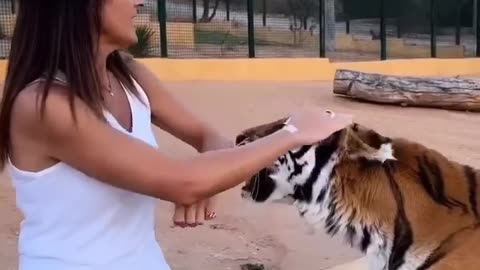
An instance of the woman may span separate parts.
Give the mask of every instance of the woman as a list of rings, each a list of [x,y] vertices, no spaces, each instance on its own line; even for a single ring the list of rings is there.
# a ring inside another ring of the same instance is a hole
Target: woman
[[[76,1],[54,0],[19,0],[18,18],[14,35],[0,114],[0,164],[8,169],[16,189],[18,206],[24,215],[19,238],[19,262],[21,270],[70,270],[125,269],[160,270],[170,269],[156,240],[154,228],[154,213],[155,199],[170,201],[178,205],[193,205],[239,184],[273,161],[280,155],[293,148],[321,140],[351,122],[348,117],[331,118],[319,108],[293,114],[290,119],[293,127],[290,131],[280,131],[246,146],[231,149],[227,140],[205,123],[190,113],[161,88],[155,76],[139,63],[121,56],[119,50],[127,48],[137,41],[133,21],[137,7],[143,2],[138,0],[88,0]],[[184,159],[174,159],[159,153],[151,126],[151,122],[204,153]],[[176,217],[181,220],[181,210]]]

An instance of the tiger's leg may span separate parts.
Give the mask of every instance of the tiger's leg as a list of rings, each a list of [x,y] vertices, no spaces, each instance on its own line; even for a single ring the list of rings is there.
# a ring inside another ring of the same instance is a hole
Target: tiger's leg
[[[434,258],[427,265],[420,269],[437,270],[476,270],[480,269],[480,257],[478,254],[478,250],[480,250],[480,230],[475,227],[471,230],[467,230],[456,237],[446,245],[442,252],[438,252],[431,256]]]
[[[480,266],[479,267],[478,258],[477,260],[475,256],[475,259],[470,258],[466,258],[466,260],[461,260],[461,258],[457,259],[447,259],[437,263],[426,269],[431,270],[478,270]]]

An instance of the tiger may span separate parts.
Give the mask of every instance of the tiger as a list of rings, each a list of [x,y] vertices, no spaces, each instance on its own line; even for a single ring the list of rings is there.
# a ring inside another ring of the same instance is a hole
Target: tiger
[[[279,157],[269,166],[264,168],[240,185],[241,197],[256,204],[269,203],[287,203],[298,211],[299,216],[316,230],[323,230],[330,236],[339,236],[352,248],[360,250],[368,261],[368,270],[467,270],[480,269],[480,240],[478,198],[479,169],[451,160],[441,153],[420,143],[402,138],[392,138],[355,122],[315,144],[303,146],[292,150]],[[283,129],[288,129],[287,118],[277,120],[242,130],[235,136],[235,144],[239,147]]]

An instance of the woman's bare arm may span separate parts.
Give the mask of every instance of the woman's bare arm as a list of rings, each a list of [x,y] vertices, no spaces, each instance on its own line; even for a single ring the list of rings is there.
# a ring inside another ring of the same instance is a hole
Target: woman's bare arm
[[[25,90],[18,97],[14,107],[15,121],[24,121],[22,133],[31,135],[43,148],[50,157],[64,162],[95,178],[115,186],[180,204],[190,205],[200,200],[233,187],[245,180],[264,167],[269,165],[279,156],[298,144],[296,137],[287,132],[281,132],[243,147],[209,152],[180,160],[167,157],[145,143],[118,131],[96,117],[80,99],[75,100],[76,123],[71,113],[65,93],[66,89],[61,86],[53,86],[47,99],[45,115],[41,118],[36,106],[36,93],[33,88]]]
[[[150,100],[152,113],[152,123],[192,146],[198,151],[201,152],[205,141],[208,137],[213,135],[217,132],[205,122],[200,120],[197,116],[190,111],[170,93],[164,89],[160,80],[149,70],[142,64],[133,59],[127,63],[135,78],[145,91]]]
[[[211,126],[207,122],[203,121],[188,109],[168,91],[164,88],[160,79],[143,64],[132,58],[126,58],[125,60],[134,77],[145,91],[150,101],[152,113],[152,122],[157,126],[195,148],[197,151],[202,152],[209,149],[209,142],[216,140],[225,140],[218,131]]]

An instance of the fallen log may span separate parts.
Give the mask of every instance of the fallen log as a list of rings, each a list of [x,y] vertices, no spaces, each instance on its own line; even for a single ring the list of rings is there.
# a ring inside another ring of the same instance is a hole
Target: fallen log
[[[407,106],[432,107],[455,110],[473,111],[480,112],[480,80],[455,78],[427,78],[383,75],[379,74],[366,73],[350,70],[340,69],[336,71],[333,89],[333,93],[339,95],[355,99],[377,103]]]

